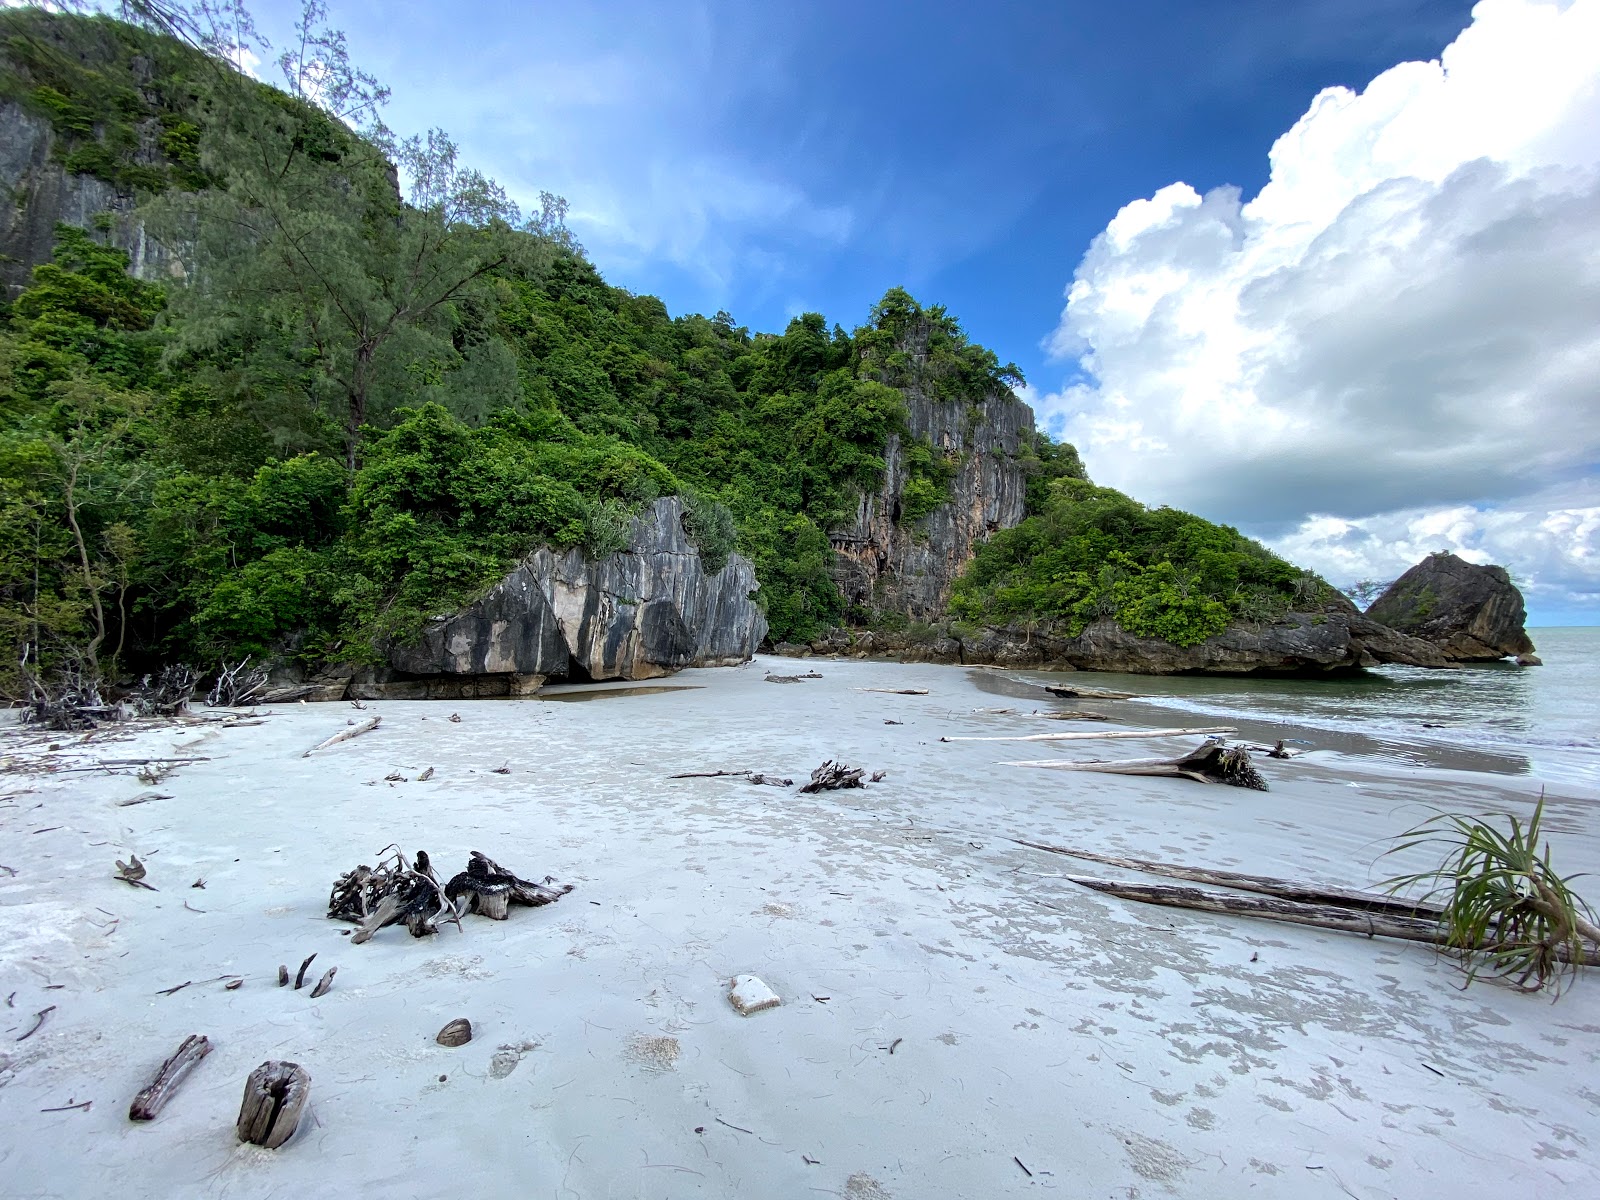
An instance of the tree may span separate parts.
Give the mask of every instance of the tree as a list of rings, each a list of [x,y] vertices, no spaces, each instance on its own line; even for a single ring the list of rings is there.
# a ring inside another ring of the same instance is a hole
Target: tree
[[[460,365],[467,356],[452,340],[461,307],[482,298],[490,274],[510,269],[535,273],[564,235],[565,201],[547,193],[530,222],[493,179],[459,163],[457,146],[442,130],[398,140],[377,118],[389,91],[351,63],[342,32],[330,29],[320,0],[308,0],[296,25],[296,40],[277,57],[287,96],[233,71],[220,71],[208,107],[199,151],[203,168],[222,185],[199,193],[166,193],[150,212],[164,240],[193,248],[191,283],[173,304],[188,319],[177,353],[232,358],[270,387],[298,389],[308,402],[338,410],[348,470],[357,466],[361,435],[385,378],[401,377],[413,364],[434,365],[436,375]],[[174,23],[212,53],[238,51],[239,34],[204,24],[215,16],[202,3]]]

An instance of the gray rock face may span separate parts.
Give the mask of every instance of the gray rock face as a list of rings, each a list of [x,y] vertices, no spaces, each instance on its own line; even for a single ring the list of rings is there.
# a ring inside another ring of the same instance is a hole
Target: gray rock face
[[[868,633],[853,636],[839,629],[808,647],[790,647],[791,652],[864,656],[888,654],[915,660],[1036,668],[1110,671],[1139,674],[1214,673],[1314,674],[1343,672],[1390,662],[1434,668],[1449,665],[1444,655],[1433,645],[1407,636],[1367,619],[1350,607],[1335,606],[1321,613],[1291,613],[1271,624],[1237,623],[1209,640],[1188,648],[1135,636],[1109,620],[1088,625],[1075,639],[1021,629],[989,629],[972,638],[945,637],[932,642],[915,642],[903,635]]]
[[[134,213],[136,197],[92,176],[68,172],[54,157],[55,135],[48,123],[11,101],[0,101],[0,194],[6,202],[0,204],[0,280],[8,300],[14,299],[29,283],[33,266],[50,261],[58,222],[93,231],[97,216],[110,223],[102,238],[130,255],[130,273],[145,281],[184,277],[180,260],[147,236],[143,224]]]
[[[708,574],[683,528],[683,503],[675,497],[659,500],[632,522],[629,548],[595,561],[576,549],[560,552],[540,548],[481,599],[460,612],[431,622],[416,643],[390,649],[389,666],[412,676],[502,677],[512,692],[538,686],[533,677],[577,680],[646,679],[690,666],[724,665],[748,660],[766,634],[767,622],[752,598],[758,587],[751,563],[734,554],[720,571]]]
[[[1450,553],[1432,554],[1402,575],[1369,607],[1367,617],[1435,645],[1449,660],[1461,662],[1492,661],[1509,656],[1530,657],[1535,649],[1525,630],[1526,615],[1523,597],[1502,567],[1474,565]]]
[[[893,435],[886,448],[886,472],[881,488],[860,498],[855,518],[849,525],[828,533],[836,555],[833,578],[848,603],[904,614],[916,621],[931,621],[943,616],[953,582],[971,558],[975,544],[997,530],[1014,527],[1023,519],[1026,483],[1018,455],[1035,430],[1032,410],[1008,392],[992,393],[977,403],[936,398],[918,387],[902,388],[908,407],[908,423],[913,439],[927,438],[936,451],[958,461],[949,502],[913,523],[901,523],[901,496],[908,477],[904,445]]]

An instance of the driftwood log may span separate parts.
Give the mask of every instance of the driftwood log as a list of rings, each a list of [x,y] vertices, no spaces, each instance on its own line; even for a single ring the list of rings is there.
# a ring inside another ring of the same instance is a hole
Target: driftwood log
[[[1361,934],[1371,937],[1380,936],[1445,946],[1450,933],[1437,919],[1358,910],[1340,905],[1303,903],[1266,896],[1237,896],[1172,885],[1152,885],[1066,875],[1069,881],[1109,895],[1154,904],[1228,915],[1241,915]],[[1586,947],[1581,961],[1586,965],[1600,965],[1600,948]],[[1572,961],[1566,945],[1556,946],[1556,957],[1562,961]]]
[[[1304,883],[1265,876],[1110,855],[1019,839],[1008,839],[1016,844],[1039,850],[1126,869],[1254,892],[1307,904],[1330,904],[1362,911],[1441,919],[1444,906],[1422,899],[1410,900],[1392,895],[1376,894],[1350,889]]]
[[[1052,712],[1036,712],[1034,715],[1051,720],[1075,720],[1114,721],[1123,719],[1088,710],[1060,710]]]
[[[1207,783],[1222,783],[1264,791],[1268,790],[1265,780],[1255,769],[1247,752],[1239,748],[1228,748],[1214,742],[1209,742],[1185,754],[1174,758],[1154,758],[1100,761],[1034,760],[1008,762],[1004,765],[1071,771],[1110,773],[1136,776],[1181,777]]]
[[[379,726],[382,717],[374,716],[367,720],[351,726],[317,744],[305,752],[301,757],[308,757],[313,753],[330,747],[375,729]]]
[[[1088,740],[1121,739],[1148,739],[1180,736],[1217,735],[1237,732],[1235,727],[1223,726],[1201,727],[1049,733],[1029,735],[991,736],[947,736],[939,738],[941,742],[976,741],[992,742],[997,741],[1045,742]]]
[[[363,864],[337,879],[330,893],[328,917],[352,922],[360,926],[351,937],[352,944],[362,944],[387,925],[404,922],[415,938],[435,933],[441,920],[459,924],[459,911],[450,903],[425,851],[419,851],[411,862],[399,847],[391,846],[375,868]]]
[[[815,672],[810,672],[802,674],[790,675],[769,674],[764,677],[764,681],[783,684],[792,683],[797,683],[802,681],[823,678],[822,674]]]
[[[705,772],[689,772],[672,775],[669,779],[708,778],[742,778],[751,784],[783,787],[792,786],[793,780],[774,775],[748,770],[719,770]]]
[[[236,1124],[236,1133],[240,1141],[275,1150],[288,1141],[298,1126],[310,1090],[310,1077],[304,1068],[293,1062],[270,1060],[255,1068],[246,1082],[243,1100]]]
[[[537,907],[554,902],[572,890],[574,885],[557,883],[549,876],[541,884],[522,879],[479,852],[473,851],[470,855],[467,869],[450,880],[445,889],[445,896],[463,911],[475,913],[497,920],[507,920],[510,904]]]
[[[899,695],[924,696],[929,694],[929,690],[925,688],[896,688],[866,687],[851,689],[860,692]]]
[[[129,1119],[135,1121],[147,1121],[155,1118],[188,1075],[213,1048],[206,1036],[190,1034],[161,1066],[152,1081],[136,1095],[130,1106]]]
[[[810,781],[799,789],[803,793],[812,794],[826,790],[837,790],[865,787],[865,769],[847,767],[831,760],[825,762],[811,773]]]
[[[1085,698],[1090,699],[1115,700],[1135,698],[1136,694],[1084,685],[1042,685],[1047,692],[1062,698],[1075,699]]]

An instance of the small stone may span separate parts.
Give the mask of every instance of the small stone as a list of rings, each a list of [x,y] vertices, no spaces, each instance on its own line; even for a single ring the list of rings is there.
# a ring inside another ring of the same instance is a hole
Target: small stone
[[[728,997],[735,1010],[746,1016],[781,1005],[781,999],[766,983],[754,975],[744,974],[733,977]]]

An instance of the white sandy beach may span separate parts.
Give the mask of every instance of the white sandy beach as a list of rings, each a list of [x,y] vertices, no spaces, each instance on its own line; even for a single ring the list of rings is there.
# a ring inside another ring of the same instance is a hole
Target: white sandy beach
[[[1020,847],[1004,838],[1358,886],[1408,866],[1375,857],[1431,805],[1475,812],[1531,812],[1538,785],[1459,772],[1381,773],[1344,759],[1259,762],[1272,791],[997,766],[1006,759],[1171,753],[1195,742],[939,743],[940,735],[1044,732],[1065,726],[974,711],[1006,703],[957,667],[760,659],[745,668],[691,671],[660,684],[697,689],[576,701],[381,702],[379,730],[306,758],[301,752],[359,716],[346,705],[285,705],[252,727],[169,726],[91,748],[103,758],[203,755],[154,789],[171,797],[119,808],[147,788],[129,775],[17,773],[1,782],[0,942],[0,1191],[9,1197],[151,1196],[628,1197],[1140,1197],[1472,1197],[1600,1195],[1600,978],[1582,978],[1558,1002],[1463,978],[1425,946],[1137,905],[1083,891],[1059,876],[1128,873]],[[416,940],[395,926],[356,946],[323,914],[334,877],[396,841],[453,873],[478,849],[524,875],[576,883],[560,903]],[[239,1146],[232,1129],[246,1075],[270,1057],[299,1061],[312,1075],[311,1116],[278,1152]],[[803,778],[826,757],[888,773],[882,784],[813,796],[726,779],[668,780],[673,772],[753,768]],[[1596,796],[1573,786],[1547,800],[1554,855],[1563,872],[1600,871]],[[128,1102],[188,1033],[205,1033],[216,1047],[153,1123],[129,1123]],[[755,972],[784,998],[781,1008],[742,1018],[725,1000],[729,978]],[[311,952],[339,975],[321,1000],[275,984]],[[113,879],[115,859],[143,858],[154,893]],[[433,1036],[452,1017],[470,1018],[475,1040],[447,1050]],[[762,674],[815,669],[824,679],[776,686]],[[861,693],[859,687],[927,687],[926,697]]]

